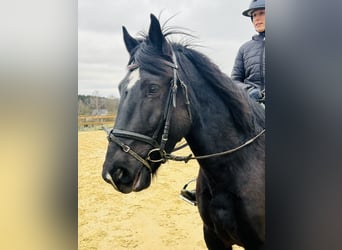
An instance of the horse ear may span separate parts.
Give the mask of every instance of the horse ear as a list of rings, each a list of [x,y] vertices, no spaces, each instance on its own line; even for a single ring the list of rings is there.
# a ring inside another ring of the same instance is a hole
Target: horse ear
[[[169,49],[168,44],[161,30],[161,27],[159,22],[157,18],[152,14],[150,14],[151,22],[148,34],[150,42],[164,54],[169,54]]]
[[[138,46],[139,42],[130,35],[125,27],[123,26],[122,28],[123,32],[123,36],[125,44],[127,50],[130,54],[131,56],[132,54],[132,52],[135,47]]]

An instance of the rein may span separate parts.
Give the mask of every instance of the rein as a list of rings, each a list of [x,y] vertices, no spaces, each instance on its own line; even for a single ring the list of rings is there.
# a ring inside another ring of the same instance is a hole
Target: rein
[[[192,156],[192,154],[191,154],[188,156],[177,156],[169,154],[166,154],[165,157],[168,160],[180,161],[184,161],[186,163],[190,160],[198,160],[211,158],[225,155],[230,154],[237,151],[242,148],[252,143],[265,132],[265,129],[264,129],[252,138],[244,143],[232,149],[225,151],[222,152],[205,155],[199,156]]]

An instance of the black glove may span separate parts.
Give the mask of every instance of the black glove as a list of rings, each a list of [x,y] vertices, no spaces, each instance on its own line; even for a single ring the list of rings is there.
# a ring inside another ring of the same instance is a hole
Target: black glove
[[[253,88],[248,88],[247,91],[248,95],[253,99],[256,101],[259,101],[263,97],[261,92],[259,88],[251,87]]]

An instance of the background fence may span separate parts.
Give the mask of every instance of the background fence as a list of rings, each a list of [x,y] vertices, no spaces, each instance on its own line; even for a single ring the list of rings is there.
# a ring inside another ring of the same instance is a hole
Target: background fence
[[[89,129],[96,129],[100,128],[104,125],[108,126],[107,127],[111,126],[110,127],[114,125],[115,115],[100,115],[98,116],[78,116],[78,130]]]

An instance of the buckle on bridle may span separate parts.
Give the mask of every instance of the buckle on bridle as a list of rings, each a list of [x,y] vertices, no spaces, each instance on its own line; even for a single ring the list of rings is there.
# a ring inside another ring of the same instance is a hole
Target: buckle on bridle
[[[129,146],[127,145],[122,145],[122,150],[126,153],[127,153],[131,150]]]
[[[146,160],[151,162],[156,163],[160,162],[165,163],[166,161],[166,156],[165,158],[166,153],[165,150],[161,150],[160,148],[153,148],[155,149],[151,149],[148,154]]]

